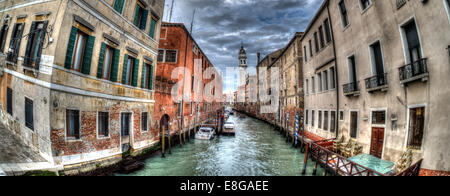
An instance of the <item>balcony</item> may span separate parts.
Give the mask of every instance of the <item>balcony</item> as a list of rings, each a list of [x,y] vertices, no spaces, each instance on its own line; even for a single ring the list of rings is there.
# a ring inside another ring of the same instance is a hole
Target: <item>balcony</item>
[[[376,75],[366,79],[365,81],[366,83],[366,88],[368,92],[372,92],[380,90],[383,91],[387,91],[388,89],[387,73],[383,73],[385,74]]]
[[[357,82],[355,82],[343,85],[343,91],[345,96],[355,96],[355,97],[360,95],[359,81]]]
[[[399,68],[400,82],[403,86],[407,84],[408,83],[420,80],[424,82],[428,81],[429,77],[429,75],[427,67],[427,59],[425,58]]]

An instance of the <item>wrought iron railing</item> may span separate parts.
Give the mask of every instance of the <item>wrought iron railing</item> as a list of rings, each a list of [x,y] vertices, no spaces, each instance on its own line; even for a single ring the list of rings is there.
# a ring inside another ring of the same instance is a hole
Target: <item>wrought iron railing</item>
[[[383,73],[385,74],[379,74],[366,79],[365,81],[366,83],[366,88],[368,89],[372,89],[385,86],[388,85],[387,74],[388,73]]]
[[[344,84],[343,86],[343,90],[345,94],[349,94],[361,91],[359,89],[359,82],[351,82],[353,83]]]
[[[419,60],[404,66],[399,68],[400,80],[401,81],[407,80],[412,78],[418,76],[428,73],[427,64],[427,59],[425,58]]]

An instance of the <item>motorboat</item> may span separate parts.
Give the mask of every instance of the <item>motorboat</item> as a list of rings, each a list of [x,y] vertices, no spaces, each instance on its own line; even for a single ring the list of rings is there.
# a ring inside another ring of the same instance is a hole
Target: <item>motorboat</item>
[[[210,140],[214,138],[215,136],[215,130],[213,128],[209,127],[201,127],[197,133],[195,137],[195,139],[202,140]]]
[[[223,135],[235,135],[236,132],[235,131],[236,127],[234,122],[232,121],[228,121],[224,124],[224,128],[222,132]]]

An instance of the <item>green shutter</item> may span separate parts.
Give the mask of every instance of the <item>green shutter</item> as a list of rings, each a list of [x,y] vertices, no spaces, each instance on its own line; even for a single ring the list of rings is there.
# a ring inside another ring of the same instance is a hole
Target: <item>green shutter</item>
[[[148,17],[149,13],[149,12],[148,10],[144,10],[143,13],[143,15],[141,21],[140,28],[141,30],[145,30]]]
[[[126,75],[127,69],[128,55],[126,54],[125,53],[123,66],[122,79],[122,84],[126,84]]]
[[[145,81],[144,83],[146,75],[145,72],[146,74],[146,64],[144,61],[142,71],[141,84],[141,88],[145,88]]]
[[[139,59],[135,59],[135,63],[132,72],[133,70],[132,86],[137,87],[138,80],[139,64]]]
[[[147,87],[151,90],[153,90],[153,65],[150,65],[149,76],[148,80],[149,86]]]
[[[75,44],[77,34],[78,30],[77,28],[73,26],[70,35],[67,50],[66,54],[65,67],[65,68],[70,69],[71,69],[72,65],[72,57]]]
[[[156,23],[157,23],[155,19],[152,18],[150,26],[150,31],[149,36],[153,38],[155,38],[156,27]]]
[[[118,12],[122,14],[124,4],[124,0],[115,0],[114,9]]]
[[[104,60],[105,55],[106,45],[105,43],[102,43],[100,53],[98,67],[97,77],[100,78],[104,77],[103,76],[103,72]]]
[[[89,36],[86,42],[86,46],[83,58],[82,70],[80,71],[84,74],[85,74],[89,75],[90,73],[92,58],[93,54],[93,50],[95,42],[95,37],[93,36]]]
[[[138,20],[138,16],[140,9],[141,9],[139,5],[136,5],[136,9],[134,19],[134,25],[137,26]]]
[[[118,69],[120,54],[120,50],[118,49],[114,49],[114,53],[112,65],[111,70],[111,75],[110,80],[113,82],[117,82],[118,80]]]

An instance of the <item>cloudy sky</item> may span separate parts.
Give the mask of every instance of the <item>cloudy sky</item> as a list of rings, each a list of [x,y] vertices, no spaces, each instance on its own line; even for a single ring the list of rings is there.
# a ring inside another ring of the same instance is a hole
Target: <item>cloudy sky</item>
[[[189,30],[194,10],[196,10],[194,24],[193,35],[199,45],[215,66],[225,72],[225,67],[238,66],[238,61],[237,57],[241,43],[242,41],[247,51],[249,67],[256,67],[257,61],[257,52],[261,53],[262,59],[265,55],[284,47],[296,32],[304,31],[322,2],[322,0],[175,0],[174,5],[172,18],[171,22],[180,22],[185,24]],[[164,20],[168,22],[172,0],[166,0]],[[224,78],[224,92],[230,91],[234,85],[232,80]],[[254,69],[250,68],[249,73],[255,72]]]

